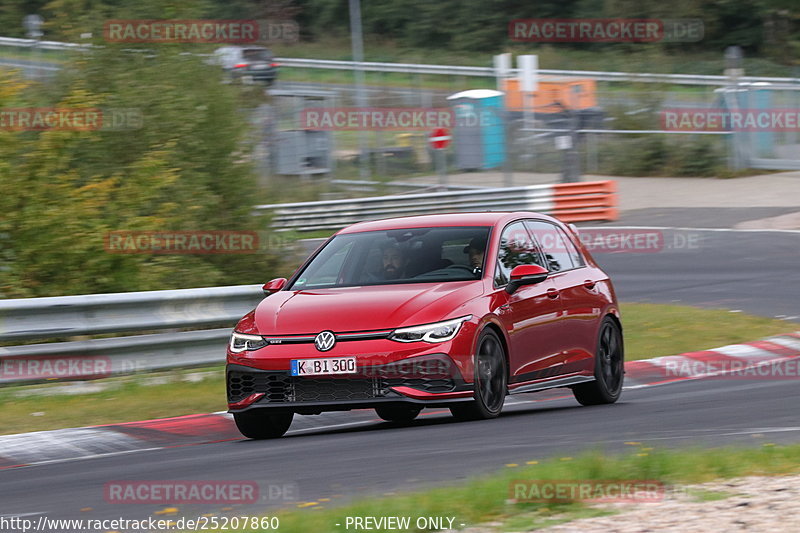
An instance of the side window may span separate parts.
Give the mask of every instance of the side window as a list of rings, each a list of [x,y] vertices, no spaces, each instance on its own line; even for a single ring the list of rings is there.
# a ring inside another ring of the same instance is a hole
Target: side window
[[[541,247],[547,262],[546,268],[552,272],[569,270],[578,266],[584,266],[580,263],[575,263],[573,257],[579,257],[577,251],[567,237],[561,230],[551,223],[540,221],[526,221],[526,225],[533,235],[534,238]]]
[[[511,270],[518,265],[533,264],[543,266],[540,251],[537,245],[531,238],[529,233],[522,222],[515,222],[505,228],[500,239],[497,267],[495,274],[495,283],[499,286],[507,284]]]
[[[566,233],[562,228],[556,228],[561,235],[563,240],[565,244],[566,249],[570,256],[574,267],[577,268],[585,266],[585,261],[583,257],[576,247],[573,241],[570,237],[570,234]]]

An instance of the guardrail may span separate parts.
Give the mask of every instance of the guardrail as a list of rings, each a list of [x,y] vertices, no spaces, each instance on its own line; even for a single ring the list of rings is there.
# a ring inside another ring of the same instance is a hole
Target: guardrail
[[[567,222],[598,220],[616,220],[617,213],[616,183],[611,181],[592,182],[501,188],[450,191],[419,194],[409,194],[350,199],[295,203],[258,205],[256,211],[268,210],[272,212],[272,228],[278,230],[312,231],[317,230],[338,229],[359,221],[409,215],[420,215],[447,212],[488,211],[535,211],[553,215]]]
[[[342,70],[360,70],[370,72],[403,73],[410,74],[431,74],[478,77],[495,77],[496,73],[493,67],[373,62],[358,62],[348,61],[293,58],[280,57],[275,59],[284,67]],[[563,77],[590,78],[600,81],[617,81],[651,83],[665,83],[687,85],[726,86],[731,84],[730,78],[721,75],[670,74],[542,69],[538,69],[539,74]],[[4,46],[53,50],[89,50],[93,45],[39,40],[0,37],[0,46]],[[800,84],[800,78],[774,77],[758,77],[744,76],[737,79],[739,84],[754,83],[773,83],[791,85]],[[509,70],[512,75],[518,75],[520,70],[513,68]],[[210,54],[190,54],[207,57]]]
[[[251,303],[263,297],[260,286],[253,285],[122,293],[0,300],[0,342],[99,334],[172,328],[197,327],[235,321],[253,307]]]
[[[78,336],[139,331],[144,332],[177,329],[228,326],[194,331],[177,331],[118,337],[0,347],[0,383],[43,380],[49,376],[41,373],[50,360],[50,367],[57,361],[101,359],[105,364],[104,376],[135,371],[219,363],[224,360],[225,349],[234,323],[257,305],[264,296],[260,284],[209,288],[37,298],[0,300],[0,342],[28,341],[34,339],[66,339]],[[60,375],[55,378],[80,379],[81,375]],[[35,360],[41,372],[29,372]],[[20,361],[25,363],[24,370],[20,370]]]
[[[309,68],[340,70],[360,70],[370,72],[402,73],[411,74],[431,74],[478,77],[496,77],[496,72],[493,67],[482,67],[443,65],[374,62],[358,63],[351,61],[287,58],[275,58],[284,67]],[[719,75],[674,74],[594,71],[539,69],[538,74],[546,76],[585,78],[612,82],[617,81],[651,83],[665,83],[687,85],[727,86],[732,83],[730,77]],[[744,76],[738,78],[738,84],[761,82],[795,85],[800,83],[800,78],[770,77],[756,77]],[[513,76],[519,76],[519,69],[513,68],[508,71]]]
[[[44,41],[32,39],[11,38],[5,37],[0,37],[0,46],[5,46],[25,48],[52,50],[88,50],[92,45],[52,41]]]

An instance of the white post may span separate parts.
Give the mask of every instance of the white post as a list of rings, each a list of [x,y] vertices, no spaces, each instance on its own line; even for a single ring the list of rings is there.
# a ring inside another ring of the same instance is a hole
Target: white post
[[[447,188],[448,182],[446,159],[445,153],[445,149],[435,149],[436,154],[437,158],[437,163],[439,174],[439,183],[443,190]]]
[[[534,97],[534,93],[538,88],[538,56],[534,55],[520,55],[517,59],[518,68],[520,72],[519,82],[519,86],[523,99],[523,104],[524,128],[533,130],[535,117]],[[531,143],[530,154],[531,160],[535,162],[535,143]],[[535,133],[532,132],[532,138],[535,138]]]
[[[494,56],[494,66],[497,88],[498,91],[505,91],[505,87],[503,87],[503,80],[511,77],[511,53],[505,53]]]
[[[356,102],[357,106],[363,109],[367,106],[366,99],[366,94],[364,88],[364,73],[362,64],[364,60],[363,51],[362,23],[361,14],[360,0],[349,0],[349,9],[351,32],[351,41],[353,60],[356,64],[355,75]],[[368,152],[366,132],[362,130],[358,132],[360,159],[360,175],[361,179],[366,179],[370,177],[370,162],[368,158]]]

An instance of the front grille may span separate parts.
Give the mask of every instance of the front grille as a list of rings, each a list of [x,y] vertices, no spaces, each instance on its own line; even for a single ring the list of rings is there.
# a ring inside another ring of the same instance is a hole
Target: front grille
[[[390,387],[404,386],[427,392],[448,392],[455,389],[455,381],[451,378],[398,378],[364,377],[351,378],[335,377],[294,377],[281,372],[246,372],[235,370],[229,370],[227,376],[227,390],[229,403],[239,402],[254,393],[266,393],[261,403],[312,402],[331,402],[347,400],[367,400],[386,396],[390,391]]]
[[[296,377],[293,382],[293,389],[294,397],[286,401],[305,402],[317,402],[347,400],[364,400],[383,396],[384,392],[380,387],[378,380],[374,378],[362,379],[310,378]]]
[[[378,378],[359,378],[355,379],[339,378],[327,378],[293,377],[281,372],[251,372],[229,371],[227,379],[228,402],[233,403],[243,400],[254,393],[266,393],[261,402],[269,403],[302,402],[318,402],[348,400],[365,400],[382,396],[387,392]]]
[[[292,387],[291,378],[284,373],[279,373],[261,372],[255,373],[235,371],[228,371],[227,380],[228,402],[233,403],[240,401],[257,392],[261,392],[265,393],[264,401],[273,402],[285,402],[288,392]]]

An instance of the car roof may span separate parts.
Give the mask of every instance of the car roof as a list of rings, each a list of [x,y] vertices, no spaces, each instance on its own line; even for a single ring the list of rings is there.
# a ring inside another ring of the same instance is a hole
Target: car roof
[[[381,231],[405,228],[465,226],[494,226],[500,224],[504,224],[509,221],[520,218],[541,218],[553,221],[556,220],[542,213],[524,212],[520,211],[514,212],[486,211],[488,212],[477,212],[423,215],[402,217],[355,223],[337,232],[339,234],[354,233],[372,231]]]

